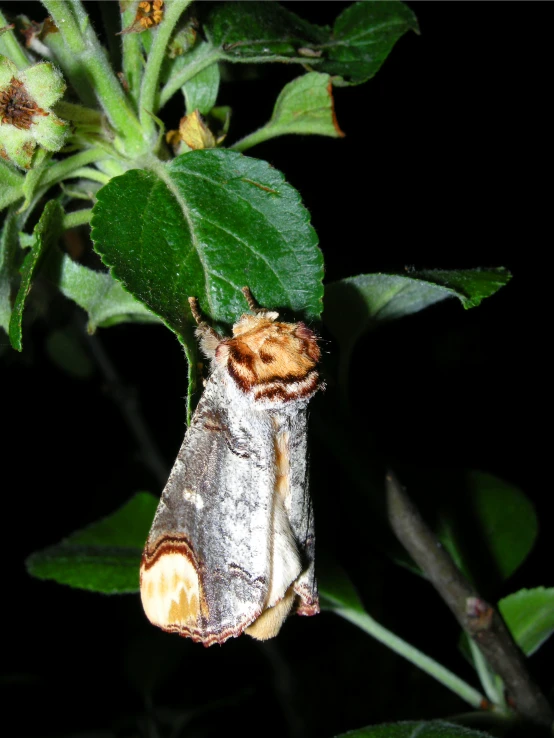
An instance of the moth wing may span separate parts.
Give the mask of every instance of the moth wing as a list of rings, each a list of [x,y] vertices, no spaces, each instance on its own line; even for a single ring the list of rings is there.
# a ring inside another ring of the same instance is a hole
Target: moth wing
[[[271,423],[266,413],[257,411],[242,394],[235,390],[228,375],[216,369],[208,381],[161,498],[146,545],[141,568],[141,594],[145,611],[151,621],[165,630],[178,633],[209,645],[239,634],[261,614],[266,600],[270,579],[270,547],[273,491],[275,485]]]
[[[291,472],[290,485],[291,489],[290,520],[292,530],[302,557],[302,572],[294,584],[294,590],[300,599],[296,609],[299,614],[306,615],[314,615],[320,612],[318,592],[314,566],[315,546],[314,519],[313,507],[309,490],[309,476],[307,430],[307,411],[305,407],[291,417],[289,446],[290,450],[290,468]]]

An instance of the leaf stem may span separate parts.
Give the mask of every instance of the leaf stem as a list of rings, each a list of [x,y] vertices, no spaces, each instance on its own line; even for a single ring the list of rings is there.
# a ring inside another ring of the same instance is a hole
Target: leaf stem
[[[483,695],[477,690],[439,663],[379,624],[367,613],[352,609],[351,608],[332,608],[332,611],[351,622],[434,678],[476,709],[480,709],[484,701]]]
[[[105,158],[107,153],[100,147],[88,149],[65,159],[57,162],[46,171],[42,177],[40,183],[42,187],[51,185],[59,182],[71,175],[76,170],[82,167]]]
[[[503,698],[499,693],[494,682],[494,678],[486,661],[482,653],[473,639],[469,638],[467,639],[474,665],[486,695],[493,704],[502,705],[504,704]]]
[[[191,57],[190,63],[186,66],[179,70],[179,72],[170,77],[160,92],[159,101],[159,108],[162,108],[172,96],[178,90],[191,79],[204,69],[211,65],[220,61],[223,57],[219,49],[214,48],[208,41],[190,53]]]
[[[499,675],[505,684],[507,692],[517,712],[531,722],[540,725],[551,726],[554,720],[554,714],[548,702],[528,672],[523,655],[517,646],[498,612],[484,600],[462,574],[426,524],[393,473],[389,472],[386,479],[388,515],[392,528],[399,540],[426,575],[455,616],[462,628],[477,644],[493,671]]]
[[[9,58],[16,66],[20,71],[30,66],[30,62],[24,50],[20,44],[12,30],[5,30],[0,37],[0,53]],[[0,28],[5,28],[9,25],[3,13],[0,10]]]
[[[258,144],[276,137],[283,135],[283,131],[271,126],[268,124],[241,139],[229,147],[232,150],[242,152]]]
[[[73,171],[71,174],[71,178],[84,178],[99,183],[103,185],[108,183],[111,178],[109,175],[103,173],[98,170],[91,167],[83,167]]]
[[[151,116],[157,112],[156,103],[159,78],[163,61],[167,50],[167,46],[175,26],[181,15],[192,0],[172,0],[171,4],[166,2],[164,17],[157,29],[148,58],[144,72],[140,93],[139,118],[143,129],[151,134],[155,133],[155,123]]]
[[[100,126],[102,122],[102,116],[99,111],[88,107],[63,101],[59,101],[54,107],[55,112],[62,118],[77,123],[85,123],[96,126]]]
[[[68,230],[75,227],[89,223],[92,216],[92,209],[81,209],[65,214],[62,221],[62,226],[63,230]]]

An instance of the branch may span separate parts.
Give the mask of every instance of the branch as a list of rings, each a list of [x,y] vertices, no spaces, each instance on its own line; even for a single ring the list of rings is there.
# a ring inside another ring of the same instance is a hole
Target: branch
[[[109,393],[118,407],[140,450],[140,458],[144,464],[161,484],[165,484],[168,476],[168,468],[161,455],[153,437],[142,415],[136,392],[133,388],[125,386],[98,337],[90,334],[81,325],[80,330],[90,354],[102,373]]]
[[[423,571],[449,607],[464,630],[477,644],[493,670],[503,679],[510,703],[520,715],[537,724],[549,726],[553,723],[554,715],[548,702],[528,673],[524,657],[512,637],[498,612],[488,603],[482,599],[474,588],[464,577],[424,521],[393,473],[389,472],[386,479],[388,514],[391,525],[399,540]]]

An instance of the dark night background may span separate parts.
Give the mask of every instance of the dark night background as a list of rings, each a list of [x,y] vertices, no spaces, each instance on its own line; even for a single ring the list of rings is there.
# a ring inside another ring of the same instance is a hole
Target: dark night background
[[[552,585],[549,451],[546,440],[550,425],[546,378],[547,306],[546,253],[551,247],[551,187],[552,3],[412,2],[422,33],[402,37],[376,78],[359,87],[335,89],[335,111],[346,138],[282,137],[247,152],[272,162],[302,194],[326,258],[326,282],[359,273],[416,268],[508,267],[514,276],[510,284],[475,310],[464,311],[457,301],[447,301],[365,338],[355,351],[351,380],[355,427],[374,435],[380,453],[403,469],[483,469],[519,486],[536,504],[541,528],[539,540],[527,563],[495,594],[503,596],[522,587]],[[4,461],[4,527],[9,532],[3,576],[4,696],[13,736],[138,736],[152,706],[182,720],[182,736],[253,735],[328,737],[345,730],[385,721],[442,717],[466,711],[466,706],[445,689],[346,622],[327,612],[313,619],[290,619],[277,640],[261,646],[245,637],[208,649],[157,631],[146,622],[137,596],[105,597],[29,578],[22,563],[28,554],[113,511],[140,489],[160,494],[161,484],[149,473],[100,373],[81,381],[58,369],[49,358],[44,344],[52,325],[40,316],[27,332],[21,357],[4,351],[4,430],[13,439]],[[425,582],[382,557],[372,545],[360,514],[357,529],[350,529],[354,499],[343,471],[313,436],[313,488],[321,546],[338,552],[372,615],[476,685],[470,669],[456,650],[458,631],[452,617]],[[186,362],[175,337],[164,327],[123,325],[98,332],[100,340],[126,386],[135,388],[145,417],[169,469],[182,440],[185,424]],[[233,105],[230,143],[266,122],[282,84],[300,74],[299,67],[264,66],[262,79],[223,83],[219,103]],[[331,23],[346,4],[297,2],[285,4],[314,23]],[[530,662],[544,689],[552,696],[552,644],[547,644]],[[45,13],[39,4],[18,3],[18,9],[39,21]],[[182,109],[166,110],[168,126],[175,128]],[[331,363],[337,347],[325,336]],[[366,559],[344,554],[367,549]]]

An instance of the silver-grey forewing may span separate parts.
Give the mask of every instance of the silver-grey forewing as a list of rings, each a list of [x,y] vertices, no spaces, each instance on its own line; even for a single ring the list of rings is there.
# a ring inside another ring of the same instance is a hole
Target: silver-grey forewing
[[[266,411],[257,409],[234,385],[228,374],[216,368],[208,381],[162,496],[147,543],[147,549],[151,554],[167,540],[185,541],[199,578],[197,616],[183,615],[175,627],[165,627],[210,643],[222,641],[232,635],[237,635],[261,613],[268,590],[270,561],[271,515],[274,484],[273,441],[271,421]]]

